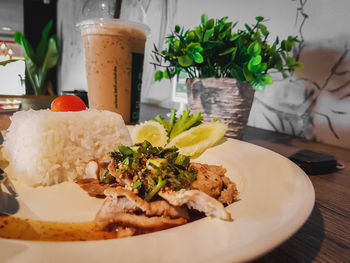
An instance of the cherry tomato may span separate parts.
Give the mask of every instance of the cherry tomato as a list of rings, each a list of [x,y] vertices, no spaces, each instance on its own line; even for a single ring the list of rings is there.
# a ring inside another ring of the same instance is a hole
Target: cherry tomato
[[[51,111],[56,112],[76,111],[81,111],[86,109],[86,106],[83,100],[77,96],[73,95],[63,95],[54,99],[51,104]]]

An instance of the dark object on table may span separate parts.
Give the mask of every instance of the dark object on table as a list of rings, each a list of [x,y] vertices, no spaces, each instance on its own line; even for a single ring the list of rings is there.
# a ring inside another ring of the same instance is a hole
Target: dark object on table
[[[85,91],[79,90],[76,90],[72,91],[63,91],[63,94],[66,95],[66,94],[75,95],[79,97],[83,100],[87,107],[89,107],[88,100],[87,92]]]
[[[300,167],[308,174],[314,175],[325,174],[335,171],[337,168],[338,162],[334,156],[326,153],[313,151],[309,150],[301,150],[289,156],[289,159],[296,163]]]

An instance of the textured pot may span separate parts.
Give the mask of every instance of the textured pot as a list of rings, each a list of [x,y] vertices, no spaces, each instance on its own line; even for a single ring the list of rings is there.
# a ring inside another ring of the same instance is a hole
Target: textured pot
[[[187,79],[186,84],[189,108],[193,111],[201,110],[204,121],[211,121],[216,118],[228,124],[228,129],[226,133],[227,137],[238,139],[242,139],[244,129],[248,121],[249,115],[254,97],[254,91],[249,83],[239,82],[235,79],[231,78],[197,78],[193,79]]]

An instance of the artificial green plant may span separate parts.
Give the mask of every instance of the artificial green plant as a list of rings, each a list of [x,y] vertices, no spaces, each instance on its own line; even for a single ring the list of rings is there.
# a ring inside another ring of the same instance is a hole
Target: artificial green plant
[[[224,78],[234,78],[241,82],[245,81],[250,83],[255,90],[262,90],[265,86],[274,83],[269,73],[273,70],[280,72],[284,78],[296,69],[304,66],[293,57],[289,55],[292,50],[295,43],[300,41],[296,37],[288,36],[287,39],[280,41],[278,36],[272,44],[268,43],[270,33],[264,23],[266,20],[261,16],[256,17],[256,23],[251,26],[245,24],[243,30],[232,31],[238,23],[227,22],[228,16],[218,20],[210,19],[204,13],[201,17],[201,24],[194,28],[186,31],[177,24],[174,30],[166,39],[167,47],[163,50],[159,51],[155,45],[153,52],[153,64],[157,70],[154,77],[156,81],[166,78],[171,78],[180,74],[181,71],[185,71],[190,78],[205,78],[209,77]]]
[[[58,58],[57,37],[54,35],[50,36],[50,32],[52,27],[52,20],[50,20],[43,30],[41,39],[35,52],[32,47],[22,32],[14,32],[14,39],[17,43],[23,47],[24,51],[24,59],[27,73],[34,90],[35,95],[42,95],[46,93],[45,86],[45,81],[49,70],[56,66]],[[11,62],[17,61],[19,59],[12,59],[7,61],[4,61],[0,64],[4,65]]]

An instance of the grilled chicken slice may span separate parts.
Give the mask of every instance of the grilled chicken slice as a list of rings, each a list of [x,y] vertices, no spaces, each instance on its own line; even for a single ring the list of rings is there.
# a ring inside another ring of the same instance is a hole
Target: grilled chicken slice
[[[160,201],[148,202],[139,197],[132,192],[122,187],[118,187],[116,188],[110,188],[105,190],[105,194],[107,197],[102,206],[96,215],[95,220],[95,225],[97,229],[107,229],[114,225],[130,227],[139,229],[156,231],[180,225],[187,223],[189,216],[186,207],[175,207],[163,200]]]
[[[124,226],[124,227],[135,228],[140,232],[147,230],[150,231],[157,231],[166,229],[185,224],[187,220],[183,218],[179,218],[173,219],[166,217],[157,217],[159,216],[150,217],[143,215],[139,215],[128,213],[123,213],[121,212],[114,215],[114,217],[109,219],[105,218],[103,220],[95,221],[95,228],[103,230],[108,229],[111,225]]]
[[[221,203],[225,204],[229,204],[228,205],[232,203],[238,199],[238,191],[235,183],[232,182],[228,177],[224,176],[223,175],[222,179],[224,186],[223,190],[222,190],[220,195],[218,199]]]
[[[87,178],[83,179],[79,179],[75,180],[76,183],[91,196],[100,197],[104,197],[104,191],[108,188],[117,186],[117,184],[101,184],[97,179],[91,178]]]
[[[220,195],[223,184],[221,177],[226,173],[226,169],[225,169],[220,166],[211,165],[196,163],[191,163],[191,168],[195,168],[196,171],[197,169],[197,177],[195,181],[194,181],[192,185],[194,188],[206,193],[207,194],[214,198],[216,198]]]
[[[185,204],[191,209],[194,209],[204,213],[208,216],[217,217],[224,220],[231,220],[231,215],[227,212],[222,203],[213,198],[205,193],[198,190],[188,190],[182,189],[178,191],[161,191],[157,194],[160,196],[171,204],[175,206],[181,206]]]
[[[225,176],[226,169],[221,166],[212,165],[196,163],[191,163],[191,168],[197,169],[197,176],[196,180],[192,184],[193,188],[197,189],[220,201],[221,203],[229,205],[234,201],[238,199],[238,192],[236,186],[229,178]]]
[[[173,206],[164,200],[159,200],[151,202],[147,202],[138,196],[134,193],[122,187],[118,187],[114,188],[109,188],[105,190],[105,195],[114,199],[122,197],[126,197],[129,202],[133,203],[135,207],[136,207],[149,216],[157,215],[158,216],[168,216],[172,218],[182,217],[186,219],[190,219],[189,218],[188,212],[186,208],[179,206]]]

